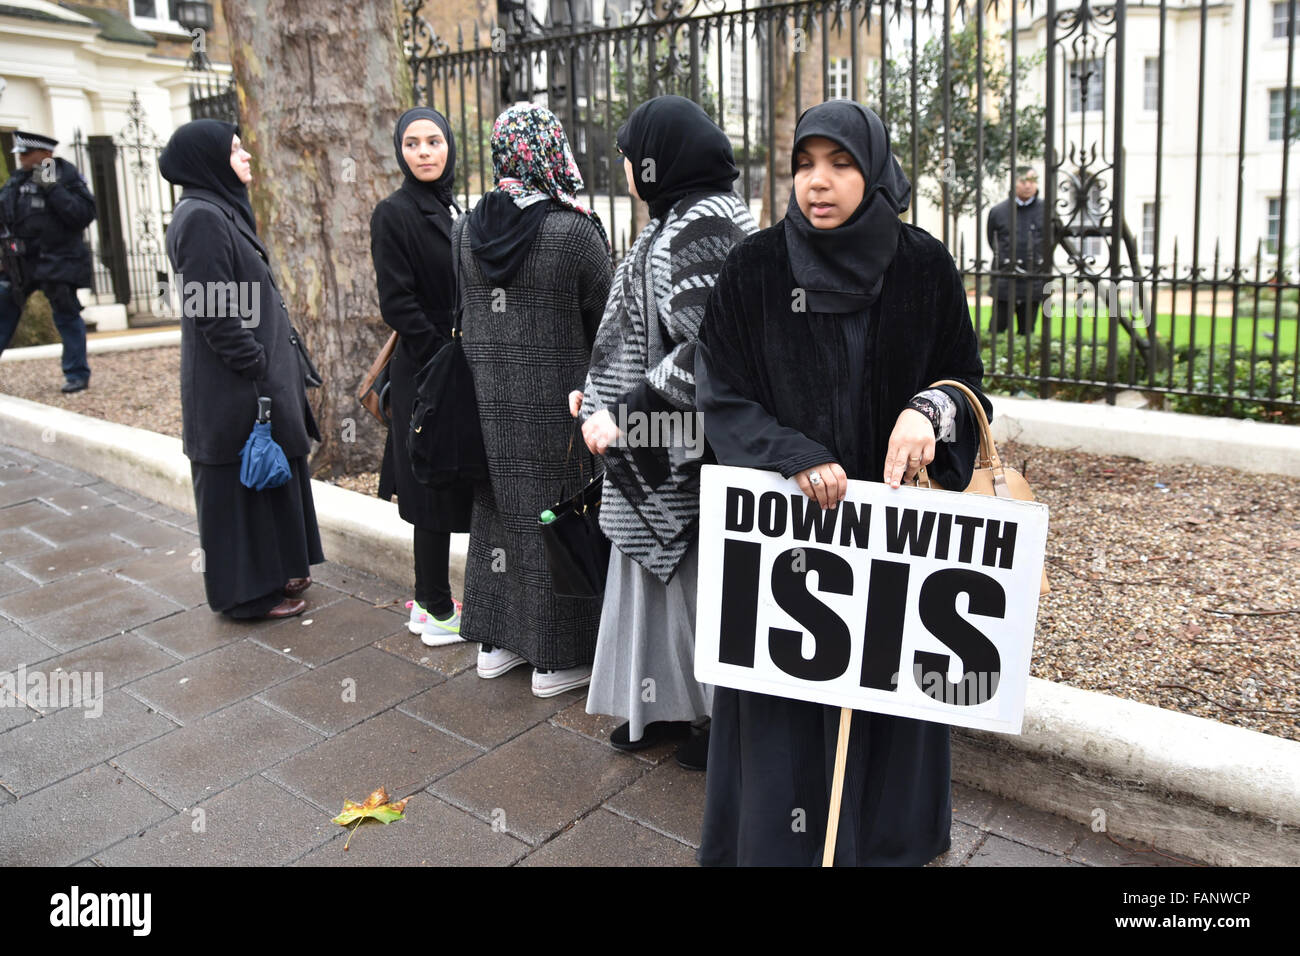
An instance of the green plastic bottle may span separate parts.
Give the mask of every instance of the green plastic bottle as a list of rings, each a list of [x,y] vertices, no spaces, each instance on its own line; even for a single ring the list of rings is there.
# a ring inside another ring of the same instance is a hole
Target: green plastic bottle
[[[553,522],[556,518],[556,516],[552,510],[549,509],[542,511],[539,517],[539,523],[546,524]]]

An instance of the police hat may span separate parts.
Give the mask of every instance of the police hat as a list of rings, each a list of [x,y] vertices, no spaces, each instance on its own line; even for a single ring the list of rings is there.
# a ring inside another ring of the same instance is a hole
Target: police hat
[[[36,133],[18,130],[13,133],[14,144],[12,152],[16,155],[31,151],[42,150],[53,151],[58,144],[57,140],[51,137]]]

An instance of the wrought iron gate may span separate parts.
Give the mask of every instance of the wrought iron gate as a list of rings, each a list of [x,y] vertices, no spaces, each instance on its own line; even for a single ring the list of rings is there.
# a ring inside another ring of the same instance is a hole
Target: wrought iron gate
[[[76,164],[90,184],[96,200],[97,219],[86,232],[94,266],[94,292],[126,306],[129,313],[151,313],[158,302],[158,284],[167,280],[169,267],[163,236],[179,191],[160,177],[157,160],[165,143],[148,122],[138,96],[133,93],[126,124],[116,135],[83,137],[78,130],[73,143]]]

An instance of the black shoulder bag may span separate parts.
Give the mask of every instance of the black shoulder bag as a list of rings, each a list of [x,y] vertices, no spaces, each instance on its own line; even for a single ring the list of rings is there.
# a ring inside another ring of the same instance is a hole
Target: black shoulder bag
[[[557,595],[580,598],[600,597],[604,590],[610,556],[611,543],[599,528],[599,512],[603,491],[604,473],[597,474],[588,482],[585,478],[580,451],[579,463],[581,487],[578,493],[561,501],[539,517],[539,527],[552,577],[552,588]],[[566,466],[572,455],[575,436],[581,445],[579,422],[576,418],[566,457]]]
[[[464,353],[462,339],[464,300],[462,292],[463,277],[459,275],[464,239],[463,229],[456,251],[457,293],[450,340],[415,375],[416,391],[406,440],[412,471],[419,482],[428,487],[444,487],[463,481],[484,481],[489,477],[472,373]]]

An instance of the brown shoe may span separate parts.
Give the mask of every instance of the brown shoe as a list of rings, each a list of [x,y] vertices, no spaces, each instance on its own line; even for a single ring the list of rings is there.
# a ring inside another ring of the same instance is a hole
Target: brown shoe
[[[293,578],[288,581],[283,589],[285,594],[290,597],[295,597],[302,593],[312,585],[312,580],[310,576],[303,578]]]
[[[306,609],[307,605],[304,600],[290,597],[285,599],[264,615],[268,618],[275,619],[291,617],[302,613]]]

